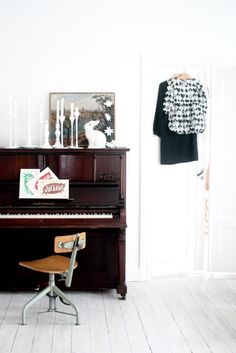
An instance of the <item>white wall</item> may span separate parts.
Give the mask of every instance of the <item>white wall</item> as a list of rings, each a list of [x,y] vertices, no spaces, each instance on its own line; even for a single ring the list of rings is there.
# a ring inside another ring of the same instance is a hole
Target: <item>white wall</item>
[[[118,144],[128,146],[131,150],[128,156],[128,178],[127,182],[128,200],[127,263],[128,279],[138,279],[140,262],[139,205],[139,195],[140,118],[145,119],[141,114],[141,52],[176,52],[180,53],[191,52],[201,53],[210,52],[236,52],[235,29],[236,2],[228,0],[96,0],[43,0],[39,1],[25,0],[0,0],[0,42],[1,46],[0,63],[0,103],[1,107],[0,116],[1,127],[0,134],[0,146],[7,146],[9,142],[7,134],[9,124],[8,113],[8,99],[10,91],[17,97],[19,109],[19,144],[26,144],[26,95],[31,94],[34,117],[32,143],[39,143],[38,127],[39,123],[39,101],[42,100],[44,105],[44,119],[48,118],[48,93],[54,91],[68,92],[99,91],[114,91],[116,95],[116,135]]]

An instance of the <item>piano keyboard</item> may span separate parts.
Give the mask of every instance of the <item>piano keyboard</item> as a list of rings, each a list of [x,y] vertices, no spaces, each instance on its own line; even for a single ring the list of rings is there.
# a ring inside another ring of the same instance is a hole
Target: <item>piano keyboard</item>
[[[0,219],[111,219],[113,218],[113,214],[111,213],[1,213],[0,215]]]

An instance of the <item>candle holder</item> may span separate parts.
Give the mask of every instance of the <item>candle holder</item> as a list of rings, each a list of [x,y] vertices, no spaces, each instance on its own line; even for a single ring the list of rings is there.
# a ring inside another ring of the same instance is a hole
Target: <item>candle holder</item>
[[[18,147],[17,144],[17,120],[15,117],[13,120],[13,136],[14,134],[13,141],[13,145],[11,147],[15,148]]]
[[[41,100],[40,102],[40,112],[39,116],[40,128],[40,145],[42,148],[43,144],[43,123],[44,125],[43,116],[43,106]]]
[[[10,140],[10,147],[13,148],[17,148],[17,125],[18,117],[17,106],[17,102],[16,98],[14,98],[13,103],[13,110],[11,110],[11,114],[10,112],[12,118],[12,122],[10,124],[10,135],[11,133]]]
[[[9,133],[10,131],[9,139],[9,143],[10,141],[9,147],[12,148],[14,146],[13,141],[14,140],[13,137],[13,117],[10,117],[10,124],[9,128],[10,130]]]
[[[44,125],[43,121],[40,121],[40,145],[42,148],[43,144],[43,131],[44,133],[43,128],[43,123]]]
[[[75,133],[76,141],[75,146],[76,148],[80,147],[78,145],[78,137],[79,133],[78,129],[79,125],[79,116],[80,114],[78,108],[76,108],[75,111],[74,116],[75,114],[75,119],[76,129]]]
[[[44,142],[42,146],[44,148],[51,148],[51,145],[49,143],[49,125],[47,121],[45,124],[44,122]]]
[[[60,148],[62,147],[60,141],[60,126],[59,119],[56,123],[56,128],[55,132],[56,140],[54,145],[52,146],[55,148]]]
[[[28,98],[28,115],[27,130],[28,130],[27,132],[27,136],[28,140],[27,147],[31,147],[32,146],[31,133],[31,99],[29,95]]]
[[[12,148],[13,146],[13,120],[14,116],[13,107],[13,98],[12,94],[10,94],[9,99],[10,116],[8,117],[10,118],[9,121],[9,138],[10,146],[8,147]]]
[[[72,148],[74,144],[73,137],[73,128],[75,117],[71,115],[69,118],[71,123],[71,146]]]
[[[65,117],[66,116],[61,115],[59,119],[60,121],[60,131],[61,145],[62,149],[64,146],[64,133],[63,128]]]

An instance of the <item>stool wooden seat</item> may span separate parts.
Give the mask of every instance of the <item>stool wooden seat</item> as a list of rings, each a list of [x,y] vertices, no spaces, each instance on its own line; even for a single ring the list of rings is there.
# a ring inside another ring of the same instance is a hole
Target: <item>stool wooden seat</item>
[[[42,290],[28,302],[24,306],[22,310],[22,324],[26,325],[25,315],[28,308],[35,303],[45,295],[49,295],[49,307],[48,311],[57,311],[56,306],[56,298],[59,297],[64,304],[70,305],[75,309],[76,323],[78,326],[79,322],[79,311],[76,305],[71,302],[55,284],[55,275],[61,275],[64,280],[67,287],[70,287],[74,270],[78,265],[76,258],[77,251],[85,248],[86,244],[86,232],[75,234],[55,237],[54,242],[54,249],[55,253],[67,253],[72,252],[70,257],[63,255],[52,255],[45,258],[28,261],[23,261],[19,262],[19,265],[28,269],[39,272],[46,273],[49,275],[49,279],[48,286]]]
[[[70,264],[70,258],[60,255],[53,255],[48,257],[41,259],[30,261],[23,261],[19,262],[19,265],[38,272],[49,273],[61,274],[69,270]],[[75,263],[73,269],[75,269],[78,265],[78,264],[75,260]]]

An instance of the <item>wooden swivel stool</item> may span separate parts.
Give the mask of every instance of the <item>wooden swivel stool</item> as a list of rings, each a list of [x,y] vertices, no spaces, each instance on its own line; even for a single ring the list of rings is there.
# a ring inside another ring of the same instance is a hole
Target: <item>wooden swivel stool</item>
[[[71,252],[71,257],[60,255],[54,255],[41,259],[30,261],[23,261],[19,262],[19,265],[38,272],[49,273],[49,282],[47,287],[42,290],[28,302],[24,306],[22,310],[22,325],[26,325],[25,315],[28,308],[39,300],[45,295],[49,295],[49,307],[48,311],[57,311],[56,306],[56,298],[59,297],[64,304],[70,305],[75,309],[76,325],[79,325],[79,311],[76,305],[71,302],[55,284],[55,274],[61,275],[67,287],[71,286],[73,271],[78,265],[76,258],[77,251],[85,248],[86,244],[86,233],[82,232],[73,235],[57,236],[54,241],[54,249],[55,253],[67,253]]]

